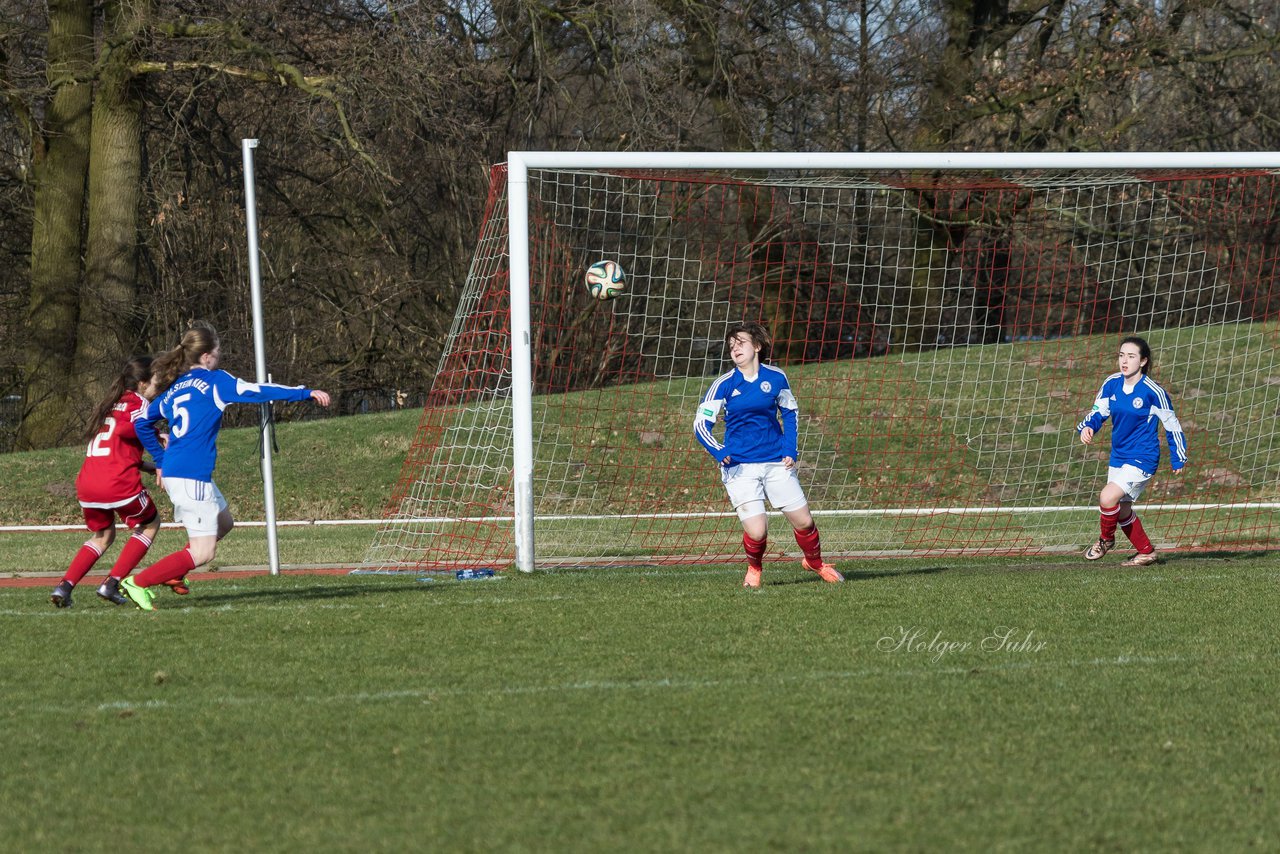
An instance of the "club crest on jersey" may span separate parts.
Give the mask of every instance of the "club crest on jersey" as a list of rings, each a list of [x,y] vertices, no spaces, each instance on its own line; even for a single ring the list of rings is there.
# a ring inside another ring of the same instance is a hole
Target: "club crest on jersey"
[[[1144,403],[1142,398],[1133,398],[1133,404],[1134,408],[1139,409],[1143,407]]]
[[[761,382],[760,387],[762,392],[767,394],[771,392],[772,388],[770,382],[766,380]]]

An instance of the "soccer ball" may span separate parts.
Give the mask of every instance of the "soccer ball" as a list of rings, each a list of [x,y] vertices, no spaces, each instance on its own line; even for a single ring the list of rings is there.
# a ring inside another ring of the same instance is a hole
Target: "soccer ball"
[[[590,293],[595,298],[601,300],[611,299],[621,294],[625,289],[625,272],[617,262],[612,260],[602,260],[590,266],[585,275],[585,282]]]

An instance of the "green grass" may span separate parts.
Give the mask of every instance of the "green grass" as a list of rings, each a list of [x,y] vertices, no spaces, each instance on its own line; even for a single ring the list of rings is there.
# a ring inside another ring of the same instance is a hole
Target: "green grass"
[[[998,851],[1271,850],[1280,847],[1279,637],[1280,553],[1172,553],[1153,569],[1120,569],[1123,551],[1097,566],[1073,556],[844,560],[850,583],[824,586],[789,564],[771,563],[761,592],[742,591],[737,567],[562,571],[471,582],[417,574],[251,577],[227,571],[182,600],[163,592],[155,615],[106,605],[82,587],[70,611],[50,607],[48,588],[0,588],[0,686],[5,743],[2,849],[253,851],[736,850]],[[280,519],[378,518],[419,423],[416,411],[281,425],[275,478]],[[597,439],[581,460],[563,452],[548,462],[612,499],[662,506],[663,500],[602,467],[653,458],[686,471],[687,414],[627,403],[618,422],[604,421],[607,401],[653,391],[633,388],[540,401],[539,407]],[[861,448],[824,451],[882,489],[953,501],[995,488],[995,456],[1038,453],[1034,419],[1023,419],[1000,444],[937,441],[938,480],[920,484],[885,462],[920,445],[920,436],[890,422]],[[72,488],[81,449],[0,456],[0,523],[80,523]],[[800,382],[932,384],[941,359],[968,359],[956,382],[1035,385],[1008,353],[969,347],[962,353],[806,368]],[[224,430],[217,479],[240,520],[263,518],[254,430]],[[284,564],[353,564],[366,554],[371,527],[281,528]],[[0,573],[62,570],[84,532],[0,534]],[[946,547],[909,519],[823,518],[824,533],[880,524],[907,547]],[[244,526],[219,547],[222,567],[265,564],[265,531]],[[1027,535],[1011,515],[947,518],[942,533],[964,539],[972,528],[995,528],[1010,547]],[[540,524],[539,539],[613,543],[609,521]],[[1085,400],[1102,374],[1071,367],[1066,344],[1036,351]],[[1224,401],[1246,426],[1269,401],[1204,381],[1200,401]],[[915,404],[940,436],[988,415],[958,408],[943,412],[928,393]],[[806,429],[822,431],[830,418],[873,420],[875,401],[854,396],[843,411],[817,413]],[[1181,531],[1203,549],[1232,524],[1206,511]],[[1065,543],[1097,529],[1093,511],[1036,532]],[[690,495],[720,512],[724,501],[713,472]],[[1199,434],[1230,456],[1247,445],[1224,428]],[[1194,329],[1162,341],[1157,352],[1200,346]],[[1156,539],[1179,523],[1153,510],[1143,516]],[[181,534],[165,528],[156,548],[171,551]],[[1256,460],[1268,472],[1280,450],[1263,447]],[[1247,488],[1253,500],[1276,494],[1272,484]],[[1177,487],[1199,496],[1204,480],[1183,479]],[[554,499],[574,510],[582,497]]]
[[[1110,434],[1086,449],[1074,429],[1104,377],[1115,370],[1115,334],[1036,342],[962,347],[852,361],[787,366],[801,403],[799,472],[811,506],[821,513],[873,514],[890,507],[1005,509],[1000,513],[946,513],[823,522],[825,544],[835,553],[938,552],[957,545],[989,551],[1083,549],[1094,534],[1097,495],[1105,480]],[[632,559],[717,558],[739,549],[732,518],[722,531],[694,530],[714,523],[674,518],[560,524],[546,517],[725,512],[725,498],[715,466],[691,437],[691,414],[710,377],[647,382],[533,399],[538,559],[594,557],[603,549]],[[1148,529],[1162,544],[1182,549],[1245,549],[1274,542],[1280,489],[1280,449],[1271,426],[1280,403],[1280,370],[1275,347],[1277,323],[1241,323],[1146,332],[1157,354],[1156,378],[1170,389],[1188,438],[1191,462],[1177,478],[1171,475],[1167,456],[1141,501]],[[485,399],[433,413],[432,434],[445,437],[420,462],[426,488],[401,508],[406,517],[422,518],[373,543],[370,560],[393,562],[412,551],[506,563],[512,551],[507,519],[512,512],[508,442],[512,418],[504,400]],[[501,519],[480,532],[447,521],[456,517]],[[1227,512],[1207,504],[1233,504]]]
[[[421,413],[415,410],[362,416],[280,424],[277,429],[278,450],[273,457],[277,516],[278,520],[380,519],[416,430]],[[0,525],[76,525],[72,532],[0,533],[0,573],[62,571],[86,536],[81,510],[75,497],[74,482],[83,458],[83,448],[75,447],[0,455]],[[216,479],[238,521],[259,522],[266,517],[256,428],[235,428],[222,430]],[[284,565],[360,563],[374,534],[375,526],[279,527],[279,558]],[[263,526],[241,526],[220,544],[214,567],[264,565],[268,562],[267,535]],[[181,547],[183,532],[166,525],[157,540],[158,556]],[[157,490],[149,475],[143,480],[159,503],[163,520],[172,521],[172,510],[162,490]],[[102,562],[117,556],[127,532],[118,526],[117,541]]]
[[[1015,345],[1003,344],[965,347],[873,359],[790,366],[786,370],[801,402],[801,453],[814,507],[874,507],[907,491],[927,505],[1055,504],[1095,495],[1110,449],[1105,441],[1085,452],[1076,439],[1075,425],[1088,410],[1101,381],[1114,370],[1114,334]],[[691,412],[711,378],[692,378],[535,398],[534,421],[540,433],[574,438],[536,446],[539,477],[548,485],[538,497],[545,512],[586,512],[615,506],[633,508],[647,500],[657,509],[670,509],[669,491],[636,481],[633,472],[669,468],[689,492],[682,500],[716,511],[724,507],[718,479],[678,477],[704,467],[705,454],[690,438]],[[1276,323],[1155,330],[1148,334],[1160,362],[1154,375],[1171,389],[1183,425],[1192,435],[1192,465],[1182,478],[1157,477],[1149,496],[1172,500],[1274,501],[1279,496],[1280,450],[1267,427],[1280,403],[1280,373],[1275,350]],[[458,409],[457,429],[468,434],[481,419],[490,427],[509,429],[491,410]],[[659,437],[645,445],[639,434]]]
[[[373,534],[374,526],[330,526],[282,527],[278,529],[278,550],[281,564],[291,566],[346,564],[352,566],[359,564]],[[0,533],[0,574],[62,572],[88,535],[83,529],[75,531]],[[207,569],[265,566],[269,561],[265,527],[244,527],[236,529],[219,544],[216,559]],[[164,526],[144,564],[180,548],[186,540],[184,531]],[[122,547],[126,534],[120,529],[115,543],[94,568],[95,577],[106,573]]]
[[[165,595],[152,616],[81,597],[69,612],[51,609],[44,589],[0,589],[6,774],[0,776],[6,850],[866,850],[870,851],[1273,850],[1280,844],[1280,736],[1277,554],[1180,556],[1139,572],[1069,558],[876,561],[848,565],[851,582],[831,587],[791,568],[769,567],[762,592],[742,591],[737,569],[573,571],[470,583],[401,576],[234,578],[205,583],[187,600]]]
[[[867,512],[887,506],[1081,508],[1054,516],[1039,513],[823,520],[827,544],[842,553],[939,550],[957,542],[991,550],[1082,548],[1092,529],[1091,510],[1105,469],[1106,443],[1086,450],[1075,441],[1074,425],[1112,364],[1110,335],[1018,345],[989,345],[788,368],[803,401],[801,477],[815,510]],[[538,436],[559,432],[564,443],[538,442],[535,470],[539,516],[724,512],[724,495],[715,467],[690,435],[690,413],[708,378],[691,378],[534,398]],[[1276,324],[1240,324],[1149,332],[1160,361],[1156,374],[1171,388],[1190,439],[1192,462],[1179,478],[1162,468],[1144,497],[1143,505],[1221,503],[1262,505],[1280,499],[1280,447],[1269,433],[1280,398],[1280,374],[1274,374]],[[402,412],[280,425],[275,475],[279,519],[380,518],[418,430],[419,412]],[[403,510],[410,515],[436,518],[510,515],[510,458],[501,437],[510,431],[510,411],[492,403],[441,411],[429,428],[468,436],[421,462],[431,493]],[[604,549],[627,556],[715,555],[737,547],[732,518],[724,535],[689,530],[705,523],[676,520],[627,523],[645,530],[640,536],[613,523],[539,523],[539,556],[592,557]],[[72,448],[0,457],[0,524],[79,524],[73,486],[82,451]],[[1153,536],[1179,548],[1243,548],[1268,542],[1276,528],[1274,508],[1256,506],[1228,512],[1201,508],[1145,517]],[[217,480],[239,520],[264,518],[255,429],[227,429],[223,434]],[[458,527],[448,521],[410,524],[405,539],[427,550]],[[499,519],[483,560],[502,563],[511,550],[510,523]],[[366,553],[374,560],[400,560],[399,542],[390,537]],[[465,523],[462,542],[448,553],[471,552],[471,523]],[[285,562],[308,562],[309,541]],[[234,536],[263,544],[262,533],[247,529]],[[361,548],[347,559],[366,558]]]
[[[279,424],[277,430],[278,451],[273,454],[277,515],[280,520],[380,518],[409,448],[421,414],[417,409],[397,412]],[[75,497],[75,481],[85,450],[80,446],[24,453],[0,454],[0,525],[81,524],[84,520]],[[265,514],[259,452],[259,433],[256,428],[231,428],[222,430],[215,479],[238,519],[262,520]],[[155,494],[164,495],[145,474],[144,483]],[[167,499],[159,498],[167,511]]]

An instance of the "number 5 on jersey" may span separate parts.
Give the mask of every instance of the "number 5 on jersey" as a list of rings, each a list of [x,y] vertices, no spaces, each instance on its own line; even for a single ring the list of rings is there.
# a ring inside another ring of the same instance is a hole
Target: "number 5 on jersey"
[[[171,401],[172,413],[170,419],[171,433],[173,437],[180,438],[186,433],[190,426],[189,415],[184,404],[191,399],[192,394],[188,393],[176,397]]]

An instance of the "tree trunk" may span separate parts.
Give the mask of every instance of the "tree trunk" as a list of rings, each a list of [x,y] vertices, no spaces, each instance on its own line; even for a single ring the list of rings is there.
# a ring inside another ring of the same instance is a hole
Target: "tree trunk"
[[[922,123],[916,138],[916,150],[945,150],[953,144],[958,129],[963,122],[963,105],[965,97],[971,95],[979,70],[975,63],[986,57],[989,37],[993,29],[1006,23],[1008,16],[1008,0],[943,0],[941,12],[947,37],[942,54],[935,66],[922,115]]]
[[[80,429],[71,395],[81,270],[82,214],[89,157],[94,50],[92,4],[87,0],[50,0],[47,75],[53,93],[47,111],[42,145],[37,146],[33,165],[34,209],[30,290],[26,312],[25,385],[22,418],[15,441],[16,450],[57,446],[69,440]]]
[[[86,273],[81,299],[75,370],[83,408],[90,409],[101,397],[135,347],[142,319],[137,302],[137,254],[141,189],[141,85],[130,68],[138,53],[137,40],[143,31],[148,3],[112,1],[104,5],[103,61],[93,104],[92,151],[89,173]]]
[[[940,10],[946,35],[945,46],[934,67],[915,143],[916,150],[946,150],[954,145],[958,132],[963,125],[965,97],[972,95],[981,70],[980,62],[988,58],[992,29],[1007,23],[1009,0],[943,0]],[[949,242],[930,216],[921,215],[916,220],[914,261],[906,324],[900,339],[893,342],[910,349],[935,347],[939,342],[938,328],[945,291],[946,255],[950,247]],[[929,196],[921,198],[922,207]]]

